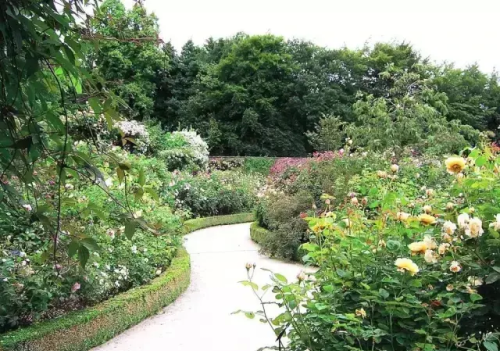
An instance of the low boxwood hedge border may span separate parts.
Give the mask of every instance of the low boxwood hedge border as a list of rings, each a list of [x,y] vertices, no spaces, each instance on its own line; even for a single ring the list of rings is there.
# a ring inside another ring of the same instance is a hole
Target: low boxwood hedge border
[[[198,218],[189,220],[184,222],[183,227],[184,233],[187,234],[197,230],[209,227],[221,225],[235,224],[240,223],[250,222],[254,221],[255,217],[253,213],[239,213],[241,214],[226,215],[210,217]]]
[[[259,226],[258,222],[253,222],[251,225],[250,230],[250,234],[251,238],[254,242],[258,244],[262,244],[264,241],[271,233],[270,231],[264,228]]]
[[[190,282],[190,256],[184,248],[180,248],[171,264],[162,275],[146,285],[132,289],[111,298],[95,306],[71,313],[59,318],[47,321],[0,335],[0,351],[86,351],[105,342],[148,317],[153,315],[172,302],[186,290]],[[216,225],[233,224],[253,221],[254,216],[250,213],[202,218],[186,221],[183,227],[184,234],[200,229]]]

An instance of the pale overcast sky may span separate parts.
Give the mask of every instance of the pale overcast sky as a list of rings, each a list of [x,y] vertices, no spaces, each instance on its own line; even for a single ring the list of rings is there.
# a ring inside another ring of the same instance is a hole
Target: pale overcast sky
[[[189,38],[201,46],[209,36],[217,38],[231,36],[240,31],[250,34],[259,34],[270,33],[283,36],[288,39],[297,38],[309,40],[319,45],[335,48],[345,45],[351,48],[361,47],[366,42],[405,40],[411,43],[425,56],[429,56],[435,61],[451,61],[462,67],[477,62],[484,71],[491,72],[495,66],[500,71],[500,0],[286,0],[145,0],[145,5],[148,10],[154,12],[159,18],[162,40],[171,41],[179,50]],[[131,6],[133,0],[124,0],[127,6]]]

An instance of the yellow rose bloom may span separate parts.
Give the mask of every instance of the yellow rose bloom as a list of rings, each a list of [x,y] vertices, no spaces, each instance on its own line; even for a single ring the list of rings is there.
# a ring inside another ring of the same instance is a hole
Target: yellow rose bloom
[[[428,248],[425,242],[421,241],[422,242],[415,242],[408,245],[408,248],[414,253],[424,253]]]
[[[465,160],[461,157],[449,157],[445,162],[446,167],[448,172],[451,174],[458,174],[465,168],[466,164]]]
[[[398,268],[398,270],[403,271],[407,271],[412,275],[414,275],[419,272],[419,268],[418,267],[411,259],[405,258],[400,258],[395,261],[395,264]]]
[[[355,310],[355,314],[357,317],[366,318],[367,315],[365,310],[362,308]]]
[[[434,224],[436,222],[436,218],[430,215],[426,214],[423,214],[419,216],[419,218],[420,222],[427,225]]]

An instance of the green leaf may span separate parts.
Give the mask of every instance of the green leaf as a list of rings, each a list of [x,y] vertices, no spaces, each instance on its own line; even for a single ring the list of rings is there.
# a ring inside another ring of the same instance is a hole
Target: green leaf
[[[380,290],[379,288],[379,294],[382,298],[387,299],[389,296],[389,292],[386,290],[381,288]]]
[[[70,63],[73,63],[71,64],[75,65],[75,56],[73,52],[69,46],[67,45],[63,45],[63,48]]]
[[[326,285],[322,287],[324,291],[329,293],[333,292],[334,288],[333,285]]]
[[[472,302],[475,302],[483,299],[483,297],[481,295],[473,293],[473,294],[470,295],[470,298]]]
[[[85,268],[86,265],[90,256],[90,253],[86,246],[80,245],[78,251],[78,257],[80,264],[82,268]]]
[[[159,196],[157,192],[155,190],[150,187],[144,189],[154,200],[159,201]]]
[[[256,283],[249,281],[241,281],[238,283],[240,283],[245,286],[249,286],[253,288],[251,289],[257,290],[259,289],[258,285]]]
[[[71,257],[72,257],[77,253],[78,249],[80,246],[79,242],[78,242],[74,240],[73,241],[72,240],[68,246],[68,256]]]
[[[485,341],[484,340],[483,345],[488,351],[498,351],[498,347],[496,343],[491,341]]]
[[[274,274],[274,275],[276,278],[277,279],[283,283],[288,283],[287,278],[281,274],[277,273]]]
[[[244,312],[244,314],[247,318],[252,319],[256,316],[255,315],[253,312]]]
[[[120,184],[123,182],[125,175],[125,173],[121,168],[117,167],[116,170],[118,179]]]
[[[122,162],[118,164],[118,167],[124,171],[129,171],[131,168],[131,164],[128,162]]]
[[[485,280],[486,284],[492,284],[499,280],[500,278],[500,274],[495,272],[496,273],[489,274]]]
[[[127,221],[125,224],[125,234],[128,239],[132,239],[133,236],[135,232],[137,225],[138,224],[134,221]]]
[[[90,105],[94,112],[94,113],[98,114],[101,113],[102,108],[99,100],[97,97],[91,97],[88,101],[89,105]]]
[[[487,162],[487,157],[485,156],[480,156],[482,157],[478,157],[475,161],[475,165],[479,167],[480,167],[486,164]]]
[[[146,180],[144,169],[141,168],[139,172],[138,181],[138,183],[142,186],[146,185],[145,184],[145,180]]]
[[[142,197],[144,193],[144,190],[141,188],[137,188],[135,192],[134,193],[134,197],[136,201],[139,201]]]
[[[97,243],[94,239],[90,238],[85,238],[80,242],[88,249],[94,251],[98,251],[99,249],[99,247]]]

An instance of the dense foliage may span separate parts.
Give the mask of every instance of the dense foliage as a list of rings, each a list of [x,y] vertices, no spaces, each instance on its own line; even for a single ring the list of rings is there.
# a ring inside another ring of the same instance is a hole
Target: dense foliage
[[[475,65],[462,70],[449,65],[433,65],[407,43],[378,43],[358,49],[325,49],[308,42],[296,40],[287,41],[280,37],[269,35],[252,36],[240,33],[230,38],[208,39],[205,45],[198,47],[189,40],[178,54],[169,42],[164,44],[157,40],[159,31],[156,16],[147,14],[140,3],[127,11],[118,0],[106,0],[92,22],[92,31],[97,38],[113,37],[119,40],[102,40],[93,57],[94,71],[103,73],[111,89],[137,111],[128,115],[140,119],[155,116],[167,130],[194,128],[207,140],[212,154],[229,155],[301,156],[314,150],[334,150],[339,144],[339,139],[347,134],[358,136],[369,135],[372,140],[364,140],[364,144],[375,145],[381,149],[385,146],[379,135],[392,122],[399,122],[391,131],[391,137],[405,131],[398,140],[404,144],[421,144],[427,142],[440,148],[440,138],[432,135],[449,135],[449,140],[443,141],[444,147],[459,150],[464,138],[469,142],[478,142],[474,132],[461,125],[468,125],[480,131],[495,131],[500,115],[500,88],[496,73],[489,75],[482,73]],[[334,122],[329,127],[334,137],[315,138],[316,127],[325,123],[325,116],[331,116],[327,121]],[[365,128],[347,128],[351,124],[358,127],[368,122],[369,129],[376,125],[374,138]],[[431,131],[427,141],[421,139]]]
[[[308,242],[302,245],[304,262],[318,266],[317,272],[309,275],[301,272],[296,283],[289,283],[278,273],[272,275],[274,282],[261,288],[265,291],[270,289],[284,312],[271,320],[261,311],[256,313],[273,327],[279,339],[289,337],[288,350],[415,350],[497,350],[499,342],[498,324],[500,320],[498,293],[500,277],[497,261],[499,252],[500,208],[498,196],[500,158],[493,149],[470,149],[462,156],[454,156],[443,159],[412,157],[389,166],[366,162],[361,171],[345,180],[350,191],[339,200],[325,193],[318,207],[310,208],[296,218],[308,225]],[[261,296],[260,288],[252,281],[250,271],[248,285]],[[252,319],[254,312],[245,312]],[[259,297],[265,310],[265,300]]]
[[[260,181],[258,175],[207,173],[208,146],[196,132],[187,129],[166,134],[158,125],[137,121],[149,117],[153,108],[154,85],[149,79],[157,76],[157,71],[150,67],[149,75],[145,74],[144,67],[155,62],[149,54],[156,55],[156,38],[149,37],[155,28],[154,19],[138,4],[128,13],[119,2],[108,2],[96,12],[96,20],[109,19],[108,25],[90,30],[77,17],[85,16],[82,1],[62,1],[61,9],[51,1],[1,2],[0,59],[0,130],[0,332],[48,319],[94,304],[127,289],[146,283],[163,272],[170,263],[178,248],[182,221],[192,217],[250,211],[255,201]],[[117,56],[122,58],[122,66],[115,67],[111,63]],[[139,26],[143,29],[133,41],[126,36],[136,32]],[[135,55],[145,55],[140,66]],[[96,61],[107,66],[94,67]],[[109,14],[119,12],[115,18]]]

